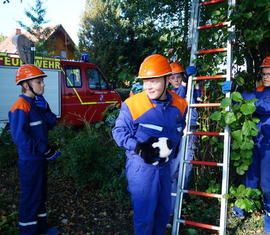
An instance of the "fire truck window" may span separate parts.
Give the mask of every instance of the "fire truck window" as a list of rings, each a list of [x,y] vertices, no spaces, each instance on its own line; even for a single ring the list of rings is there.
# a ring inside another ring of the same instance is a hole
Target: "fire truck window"
[[[66,78],[67,76],[66,83],[67,87],[81,87],[82,85],[81,75],[80,70],[79,68],[67,68],[65,69],[66,73]]]
[[[88,68],[87,70],[88,80],[89,88],[92,89],[96,89],[100,90],[100,89],[104,90],[109,89],[108,85],[104,79],[101,73],[96,69]]]

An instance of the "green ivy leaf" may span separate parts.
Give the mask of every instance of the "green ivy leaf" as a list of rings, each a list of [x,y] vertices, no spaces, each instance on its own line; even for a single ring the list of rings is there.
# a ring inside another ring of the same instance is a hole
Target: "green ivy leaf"
[[[243,135],[248,136],[250,135],[252,128],[250,124],[250,121],[248,120],[246,120],[243,125],[242,130]]]
[[[251,159],[253,154],[252,151],[248,150],[242,150],[241,152],[240,150],[239,156],[240,154],[241,158],[245,159],[249,159],[247,160]]]
[[[242,144],[242,142],[234,141],[233,142],[231,146],[233,151],[234,150],[240,149],[240,147]]]
[[[240,158],[240,154],[237,152],[232,152],[231,155],[231,159],[234,160],[239,160]]]
[[[240,110],[241,104],[234,104],[232,108],[235,113],[237,111]]]
[[[231,95],[232,100],[236,101],[237,102],[241,102],[243,99],[242,95],[240,94],[242,93],[237,92],[233,92]]]
[[[224,98],[221,102],[221,107],[224,108],[229,107],[231,104],[231,99],[229,98]]]
[[[216,121],[221,120],[221,112],[220,111],[216,111],[209,117],[213,120]]]
[[[241,130],[237,130],[232,132],[232,137],[238,141],[238,142],[242,142],[243,137],[242,132]]]
[[[251,119],[253,120],[252,121],[256,123],[259,123],[260,119],[255,117]]]
[[[244,175],[245,171],[240,167],[237,167],[236,170],[237,174],[242,175]]]
[[[230,124],[234,122],[235,120],[236,122],[236,118],[233,112],[226,112],[225,117],[225,122],[226,124]]]
[[[254,144],[253,140],[248,138],[244,138],[244,141],[243,141],[241,146],[240,147],[241,150],[252,150],[254,145]]]
[[[248,103],[246,104],[242,104],[240,109],[243,114],[245,115],[249,115],[255,112],[256,108],[254,104],[252,103]]]

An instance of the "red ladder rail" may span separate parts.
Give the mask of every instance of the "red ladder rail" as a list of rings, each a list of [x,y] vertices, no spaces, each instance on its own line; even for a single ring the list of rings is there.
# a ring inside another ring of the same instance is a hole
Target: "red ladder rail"
[[[189,194],[202,196],[206,197],[217,198],[222,198],[222,195],[220,194],[218,194],[203,192],[191,190],[181,190],[181,192]]]
[[[196,108],[205,107],[220,107],[221,105],[221,103],[193,103],[195,104],[191,104],[190,107],[198,107]]]
[[[216,166],[223,166],[223,163],[211,162],[203,161],[199,161],[191,160],[189,161],[183,161],[186,163],[197,165],[201,165]]]
[[[198,135],[204,136],[202,135],[211,136],[223,136],[224,134],[225,133],[215,132],[205,132],[198,131],[194,132],[187,132],[187,134]]]
[[[214,75],[212,76],[204,76],[194,77],[193,79],[194,81],[198,80],[202,80],[215,79],[219,79],[226,78],[226,75]]]
[[[213,28],[227,26],[231,23],[228,22],[223,22],[219,23],[211,25],[209,24],[210,25],[206,25],[198,26],[198,29],[202,30],[203,29]]]
[[[227,48],[216,48],[214,49],[210,49],[197,51],[198,56],[199,55],[213,53],[226,52],[227,50]]]
[[[215,230],[219,231],[220,229],[220,227],[208,224],[205,224],[191,221],[185,220],[178,220],[179,222],[187,225],[191,225],[194,226],[208,229]]]
[[[227,1],[225,0],[211,0],[213,1],[208,1],[202,2],[199,4],[206,6],[207,5],[221,3]]]

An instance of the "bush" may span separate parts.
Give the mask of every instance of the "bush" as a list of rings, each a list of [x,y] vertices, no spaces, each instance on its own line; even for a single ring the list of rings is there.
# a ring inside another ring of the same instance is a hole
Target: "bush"
[[[0,168],[2,168],[15,165],[17,162],[18,157],[16,147],[12,140],[11,135],[9,128],[6,128],[2,130],[0,137]]]
[[[130,89],[126,88],[117,88],[116,90],[120,96],[122,100],[123,101],[129,97]]]
[[[125,159],[124,152],[116,146],[111,136],[111,128],[107,127],[104,123],[99,123],[94,125],[87,125],[81,129],[76,129],[60,127],[56,128],[50,135],[50,141],[57,143],[60,147],[62,154],[54,168],[54,173],[62,174],[73,179],[77,188],[82,188],[88,186],[99,191],[104,195],[111,195],[112,193],[119,199],[127,196],[125,191],[126,184],[124,174],[124,165]]]

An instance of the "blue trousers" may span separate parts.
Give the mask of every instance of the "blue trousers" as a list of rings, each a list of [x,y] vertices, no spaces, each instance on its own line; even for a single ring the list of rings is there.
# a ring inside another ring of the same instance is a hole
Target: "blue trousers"
[[[244,181],[244,185],[247,187],[256,188],[260,187],[262,191],[263,195],[263,201],[266,214],[264,219],[265,223],[265,230],[266,232],[270,232],[270,169],[270,139],[263,138],[260,142],[260,144],[256,144],[253,151],[253,161],[248,170],[245,176]]]
[[[39,233],[46,233],[47,229],[46,216],[46,207],[45,205],[47,193],[47,161],[33,160],[18,160],[19,171],[20,191],[19,214],[19,235],[35,235]]]
[[[177,193],[178,178],[180,159],[180,154],[178,154],[176,158],[171,160],[171,192],[173,193]],[[194,135],[190,135],[189,138],[187,154],[186,160],[193,160],[197,149],[197,144],[198,136]],[[184,188],[187,189],[189,181],[189,179],[192,169],[192,164],[186,164],[186,170],[185,175]],[[176,196],[172,196],[171,211],[171,215],[173,215],[175,206]],[[192,130],[190,131],[194,131],[196,130]]]
[[[131,194],[132,205],[134,212],[134,227],[135,235],[160,235],[164,234],[169,217],[171,202],[170,192],[171,194],[170,175],[170,164],[166,163],[155,166],[146,163],[138,156],[135,155],[128,157],[126,164],[126,175],[128,182],[128,189]]]

